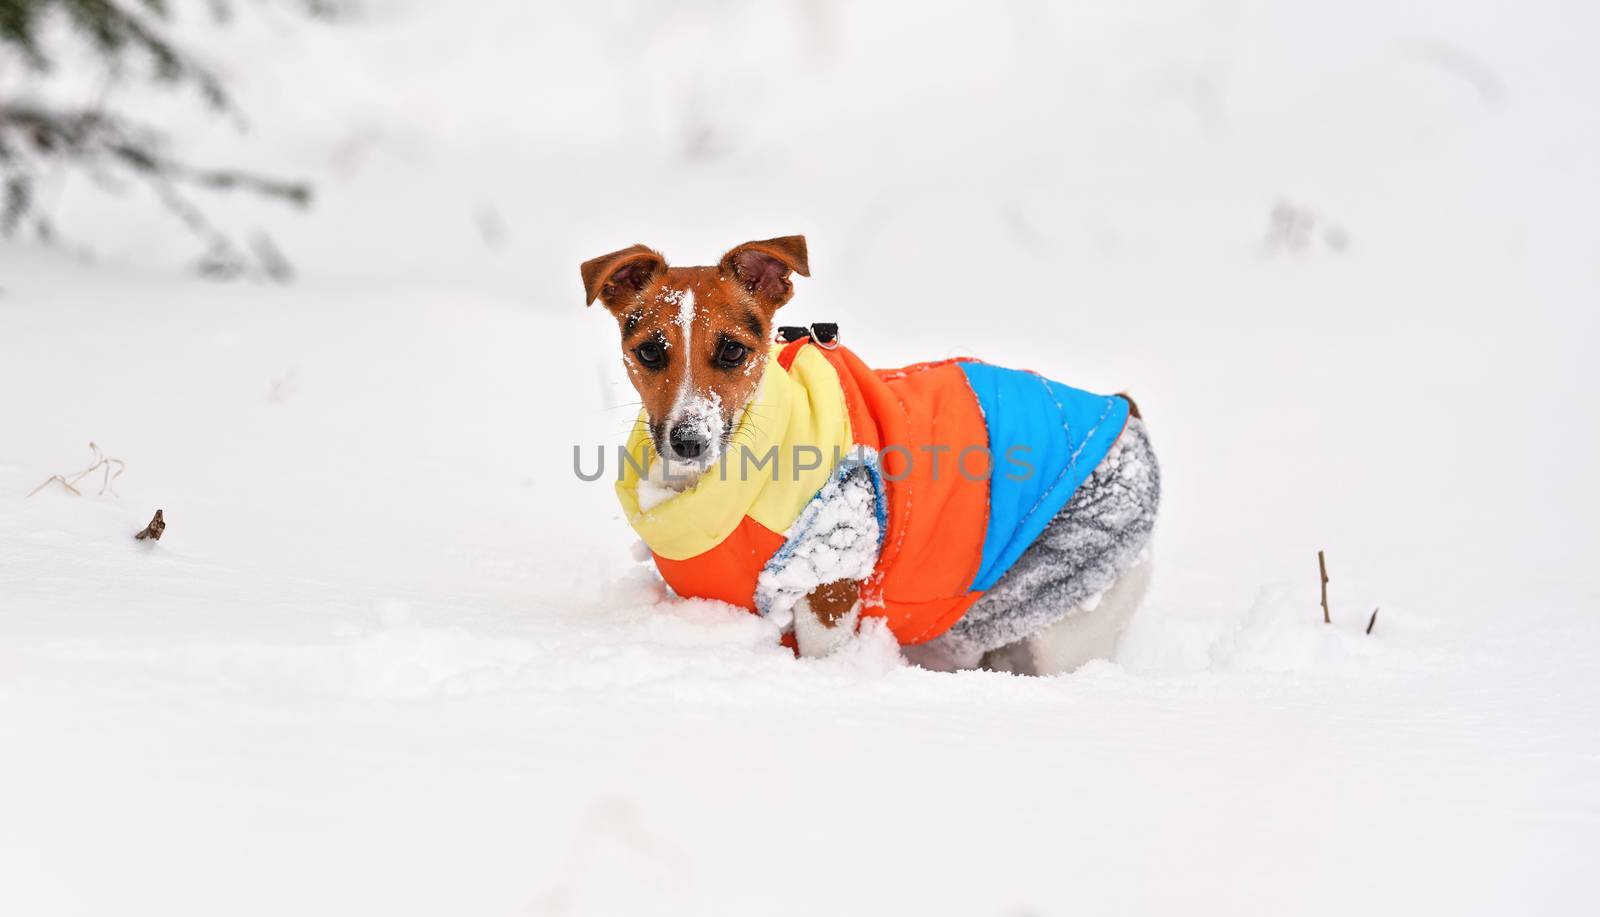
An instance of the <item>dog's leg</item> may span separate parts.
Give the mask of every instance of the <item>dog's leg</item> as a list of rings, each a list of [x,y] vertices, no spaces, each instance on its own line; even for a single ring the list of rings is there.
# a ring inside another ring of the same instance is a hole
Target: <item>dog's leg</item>
[[[860,617],[859,584],[852,580],[842,580],[818,586],[796,604],[794,611],[794,635],[800,655],[807,657],[821,657],[830,654],[855,634]]]
[[[984,652],[965,643],[935,639],[928,642],[902,647],[902,653],[909,663],[929,671],[942,672],[955,672],[982,668],[986,659]]]
[[[1153,564],[1147,559],[1127,569],[1093,604],[1076,609],[1054,624],[1025,639],[990,652],[984,659],[984,668],[1021,674],[1050,675],[1071,672],[1092,660],[1110,657],[1147,590]]]

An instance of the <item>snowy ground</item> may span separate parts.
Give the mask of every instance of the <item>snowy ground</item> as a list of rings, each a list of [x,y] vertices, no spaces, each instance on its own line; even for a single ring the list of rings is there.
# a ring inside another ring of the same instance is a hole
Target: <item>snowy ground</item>
[[[55,188],[61,221],[101,257],[0,244],[0,914],[604,914],[1587,913],[1600,893],[1600,729],[1597,498],[1600,86],[1592,59],[1597,14],[1564,4],[1165,4],[1145,2],[950,10],[810,4],[602,4],[586,12],[487,2],[473,17],[388,2],[341,26],[308,25],[270,8],[214,39],[253,124],[249,137],[169,114],[198,150],[313,176],[323,197],[305,217],[218,201],[223,220],[269,229],[303,274],[291,287],[194,282],[178,270],[194,253],[159,215],[65,179]],[[795,661],[760,621],[722,606],[663,599],[605,485],[573,477],[572,446],[619,442],[632,418],[608,317],[581,307],[578,261],[638,240],[701,264],[733,242],[806,232],[814,265],[787,317],[839,321],[855,350],[881,365],[966,352],[1138,397],[1165,468],[1153,594],[1116,659],[1058,679],[921,672],[869,637],[838,659]],[[111,495],[26,494],[49,475],[86,466],[90,439],[127,464]],[[1314,220],[1303,251],[1266,242],[1279,200]],[[1335,625],[1319,620],[1316,549],[1328,549]],[[158,545],[130,538],[159,506],[170,526]]]

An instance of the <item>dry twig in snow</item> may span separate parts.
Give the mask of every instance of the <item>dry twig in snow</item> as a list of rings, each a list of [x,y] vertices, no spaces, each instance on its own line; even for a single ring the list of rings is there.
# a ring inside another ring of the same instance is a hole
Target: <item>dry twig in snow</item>
[[[98,469],[103,471],[102,485],[97,493],[101,496],[109,492],[112,496],[120,496],[114,489],[113,482],[125,471],[125,463],[121,460],[105,456],[100,448],[93,442],[88,443],[94,455],[94,463],[69,478],[59,474],[52,475],[29,493],[28,497],[33,496],[53,482],[58,482],[72,495],[81,496],[81,491],[74,485]]]
[[[1326,568],[1324,552],[1319,549],[1318,556],[1321,584],[1321,602],[1325,623],[1331,623],[1331,617],[1329,609],[1327,587],[1329,580]]]

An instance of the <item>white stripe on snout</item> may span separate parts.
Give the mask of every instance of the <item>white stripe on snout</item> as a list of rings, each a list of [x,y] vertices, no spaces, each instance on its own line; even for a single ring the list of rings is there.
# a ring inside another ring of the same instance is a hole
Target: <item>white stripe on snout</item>
[[[668,429],[679,420],[678,416],[689,399],[692,391],[692,371],[694,362],[692,348],[692,328],[695,316],[695,298],[692,290],[685,290],[680,300],[677,322],[682,330],[682,341],[684,353],[684,374],[678,393],[672,406],[668,413]]]

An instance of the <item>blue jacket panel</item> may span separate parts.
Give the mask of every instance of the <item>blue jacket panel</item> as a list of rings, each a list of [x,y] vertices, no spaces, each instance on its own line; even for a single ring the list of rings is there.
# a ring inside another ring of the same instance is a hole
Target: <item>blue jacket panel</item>
[[[1076,389],[1027,371],[1002,368],[978,362],[960,364],[984,414],[992,460],[989,515],[980,568],[970,588],[977,591],[988,590],[1016,562],[1105,457],[1122,432],[1129,413],[1128,401],[1122,397],[1099,395]]]

